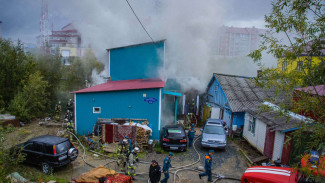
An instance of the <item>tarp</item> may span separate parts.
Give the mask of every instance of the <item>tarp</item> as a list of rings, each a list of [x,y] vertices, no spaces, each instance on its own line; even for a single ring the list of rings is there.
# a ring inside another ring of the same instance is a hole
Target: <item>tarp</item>
[[[100,167],[95,168],[88,172],[81,174],[79,177],[75,178],[75,182],[77,183],[81,183],[85,182],[90,183],[97,183],[99,179],[99,178],[104,177],[110,177],[115,176],[118,174],[113,170],[102,166],[98,166]]]
[[[140,123],[132,123],[131,122],[131,126],[136,126],[142,128],[146,131],[148,131],[152,132],[152,129],[146,125],[138,124]],[[125,123],[122,125],[130,125],[129,123]]]

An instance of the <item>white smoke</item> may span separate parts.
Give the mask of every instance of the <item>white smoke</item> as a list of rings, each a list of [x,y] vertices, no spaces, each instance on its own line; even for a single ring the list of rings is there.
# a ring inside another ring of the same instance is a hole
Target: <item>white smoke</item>
[[[215,51],[217,27],[226,23],[223,21],[225,14],[224,1],[208,0],[203,1],[187,0],[129,0],[134,10],[150,34],[154,41],[166,39],[165,66],[161,76],[163,78],[176,78],[185,90],[193,88],[203,91],[214,72],[229,74],[252,76],[256,76],[257,67],[249,58],[231,58],[233,59],[212,56]],[[102,62],[106,64],[105,70],[103,75],[108,76],[109,72],[108,63],[107,48],[123,46],[151,41],[150,39],[142,28],[125,1],[115,1],[99,0],[97,1],[62,1],[63,5],[59,2],[55,5],[60,7],[65,14],[73,21],[75,26],[82,34],[83,43],[86,45],[90,44],[94,50],[96,55]]]

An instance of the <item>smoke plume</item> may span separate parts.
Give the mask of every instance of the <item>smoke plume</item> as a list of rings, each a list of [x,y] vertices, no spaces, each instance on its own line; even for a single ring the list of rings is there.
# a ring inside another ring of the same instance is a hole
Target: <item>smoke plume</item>
[[[185,90],[193,88],[204,91],[213,73],[220,73],[250,76],[256,76],[257,67],[252,61],[246,57],[227,58],[215,56],[217,28],[227,23],[222,21],[225,18],[224,1],[206,0],[207,1],[184,0],[136,0],[128,0],[154,41],[166,39],[165,66],[161,75],[162,79],[171,78],[176,78]],[[75,26],[82,34],[83,43],[87,46],[89,43],[94,50],[97,57],[106,65],[104,73],[101,75],[109,76],[108,61],[106,49],[109,48],[141,43],[151,41],[140,25],[125,1],[113,1],[99,0],[97,1],[65,1],[64,6],[57,4],[73,22]]]

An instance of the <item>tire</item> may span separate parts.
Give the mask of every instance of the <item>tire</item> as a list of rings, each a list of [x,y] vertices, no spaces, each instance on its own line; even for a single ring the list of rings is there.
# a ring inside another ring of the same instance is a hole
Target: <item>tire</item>
[[[47,163],[42,163],[41,168],[42,168],[42,172],[46,174],[51,174],[53,172],[53,168]]]
[[[78,150],[75,148],[70,148],[68,151],[68,158],[72,161],[74,161],[78,156]]]

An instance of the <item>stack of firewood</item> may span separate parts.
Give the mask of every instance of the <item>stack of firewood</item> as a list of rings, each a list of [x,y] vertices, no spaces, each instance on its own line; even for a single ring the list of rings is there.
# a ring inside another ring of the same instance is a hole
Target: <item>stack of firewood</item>
[[[137,134],[136,141],[139,143],[144,143],[144,144],[148,143],[148,139],[149,139],[150,132],[149,130],[147,131],[144,129],[140,127],[137,127],[136,132],[137,130]]]

